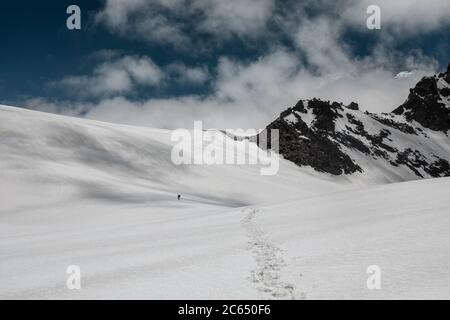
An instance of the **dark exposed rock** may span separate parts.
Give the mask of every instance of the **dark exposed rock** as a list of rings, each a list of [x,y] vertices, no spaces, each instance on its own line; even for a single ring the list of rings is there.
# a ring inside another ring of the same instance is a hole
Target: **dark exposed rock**
[[[448,161],[444,159],[439,158],[434,162],[432,163],[424,170],[428,173],[433,177],[441,177],[450,176],[450,165]]]
[[[352,102],[347,106],[345,106],[349,109],[354,110],[359,110],[359,105],[357,103],[353,102]]]
[[[371,154],[371,151],[369,147],[364,143],[360,140],[356,138],[353,136],[340,133],[337,133],[337,140],[347,147],[351,149],[354,149],[359,151],[362,153],[369,155]]]
[[[341,151],[338,144],[328,139],[321,129],[315,131],[311,129],[301,120],[294,125],[289,124],[282,118],[288,114],[282,113],[280,118],[271,123],[267,128],[269,131],[264,131],[260,134],[261,140],[258,140],[258,145],[262,146],[266,143],[261,143],[262,139],[267,135],[268,147],[270,148],[270,129],[279,129],[279,152],[285,158],[301,166],[310,166],[320,172],[326,172],[334,175],[347,174],[351,174],[362,169],[354,163],[350,157]],[[332,126],[326,123],[332,113],[328,112],[318,112],[318,116],[321,116],[321,121],[318,128],[330,128]]]
[[[329,132],[333,132],[335,127],[334,120],[341,116],[337,110],[343,110],[342,105],[336,102],[323,101],[318,99],[313,99],[309,101],[308,107],[312,109],[314,114],[316,118],[314,125],[316,129]]]
[[[450,62],[449,62],[446,73],[444,77],[445,81],[448,83],[450,83]]]
[[[417,135],[416,129],[412,126],[406,123],[397,122],[391,119],[385,118],[371,113],[371,117],[381,123],[396,129],[404,133]]]
[[[447,72],[438,76],[429,77],[425,77],[420,80],[414,88],[410,90],[410,93],[406,102],[393,111],[393,114],[400,115],[404,115],[408,121],[416,121],[425,127],[437,131],[446,131],[450,129],[450,114],[447,106],[443,104],[440,97],[449,95],[449,88],[438,89],[438,80],[445,81],[450,84],[450,73],[448,69]]]
[[[441,93],[442,96],[446,97],[450,96],[450,88],[446,88],[448,87],[441,89],[440,93]]]
[[[428,163],[421,153],[417,150],[413,150],[409,148],[404,151],[399,153],[398,152],[396,163],[405,165],[417,174],[418,176],[423,177],[423,175],[417,170],[421,169],[428,174],[433,177],[441,177],[450,175],[450,165],[447,160],[436,157],[437,160],[431,163]]]
[[[347,130],[357,135],[365,138],[371,142],[371,146],[364,151],[358,148],[355,148],[362,152],[366,154],[371,154],[375,156],[386,158],[388,157],[386,151],[391,152],[396,152],[396,149],[384,143],[383,140],[389,136],[390,132],[385,129],[381,130],[378,135],[371,135],[366,131],[363,123],[355,118],[352,114],[347,114],[347,117],[350,123],[354,125],[356,129],[347,128]],[[349,139],[342,139],[343,143],[345,144],[345,140]]]

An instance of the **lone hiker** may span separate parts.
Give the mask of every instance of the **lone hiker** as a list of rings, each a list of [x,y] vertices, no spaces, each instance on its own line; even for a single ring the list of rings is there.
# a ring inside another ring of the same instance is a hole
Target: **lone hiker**
[[[177,200],[180,200],[181,196],[179,193],[177,198],[179,199]]]

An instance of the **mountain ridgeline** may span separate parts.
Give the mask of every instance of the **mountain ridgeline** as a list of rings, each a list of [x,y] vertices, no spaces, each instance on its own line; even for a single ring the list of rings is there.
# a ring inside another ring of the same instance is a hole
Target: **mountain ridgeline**
[[[309,166],[317,171],[336,175],[366,173],[378,174],[382,171],[387,176],[396,176],[401,179],[411,179],[450,176],[450,140],[448,133],[450,126],[450,63],[447,71],[438,75],[422,78],[411,91],[406,101],[390,113],[378,114],[360,111],[358,104],[353,102],[348,105],[336,102],[324,101],[317,99],[298,101],[296,105],[282,112],[278,118],[267,126],[257,138],[259,145],[263,146],[261,138],[270,137],[270,129],[279,129],[279,153],[285,158],[300,166]]]

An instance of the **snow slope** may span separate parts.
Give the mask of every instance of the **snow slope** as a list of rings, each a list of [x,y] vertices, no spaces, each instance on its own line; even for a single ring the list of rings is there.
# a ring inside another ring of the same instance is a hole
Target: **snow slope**
[[[285,264],[280,275],[286,281],[295,285],[295,298],[303,297],[314,299],[450,299],[450,200],[447,193],[450,188],[450,178],[431,179],[391,184],[366,188],[355,191],[345,191],[284,204],[260,208],[254,220],[265,233],[270,242],[281,248]],[[375,264],[381,269],[381,290],[368,290],[366,284],[368,276],[366,269]]]
[[[377,180],[348,177],[333,178],[282,160],[278,176],[260,176],[258,166],[175,166],[169,158],[173,145],[169,131],[117,125],[53,115],[0,105],[0,299],[30,298],[47,299],[147,298],[166,299],[327,298],[395,298],[400,297],[449,298],[449,214],[450,201],[445,196],[450,180],[446,178],[379,186],[372,186]],[[383,277],[382,291],[369,291],[365,285],[365,268],[372,264],[380,265]],[[82,274],[82,290],[66,289],[66,267],[79,264]],[[178,193],[182,193],[182,201],[175,200]]]

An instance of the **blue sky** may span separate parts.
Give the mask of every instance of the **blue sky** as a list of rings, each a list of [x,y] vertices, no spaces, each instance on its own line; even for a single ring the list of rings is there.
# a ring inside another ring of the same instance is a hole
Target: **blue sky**
[[[63,1],[19,1],[2,5],[0,16],[2,47],[0,51],[0,103],[108,121],[149,126],[170,127],[189,126],[193,120],[203,120],[210,126],[220,127],[239,126],[263,126],[284,108],[293,105],[298,99],[316,97],[347,102],[358,101],[363,109],[371,111],[389,111],[405,99],[409,88],[421,77],[445,69],[450,59],[450,8],[446,0],[416,1],[356,1],[352,0],[322,1],[234,0],[226,1],[204,0],[153,0]],[[66,28],[66,7],[76,3],[82,10],[82,30],[71,31]],[[381,9],[382,30],[367,30],[366,25],[368,4],[378,4]],[[409,71],[403,77],[395,77],[400,71]]]

